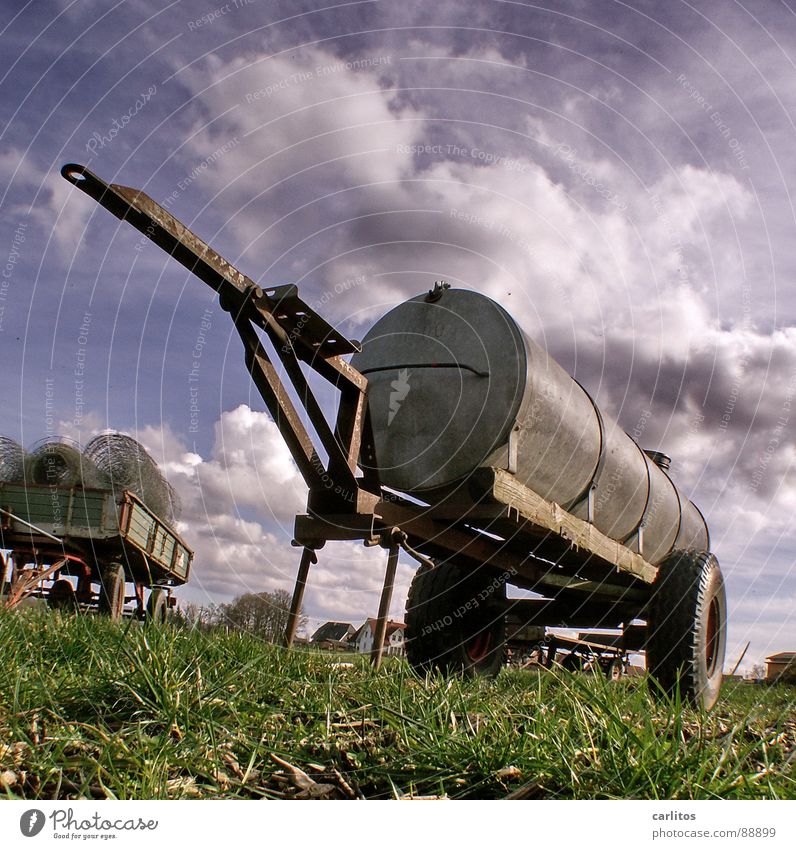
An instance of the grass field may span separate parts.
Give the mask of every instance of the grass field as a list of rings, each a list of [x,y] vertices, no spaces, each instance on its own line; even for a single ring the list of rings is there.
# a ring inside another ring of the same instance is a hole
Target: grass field
[[[455,798],[796,798],[796,689],[738,684],[726,687],[718,707],[709,716],[650,699],[643,681],[634,679],[614,684],[592,675],[505,670],[496,680],[417,680],[403,661],[391,658],[379,674],[371,674],[362,658],[343,666],[339,657],[302,651],[288,653],[245,636],[150,628],[41,611],[0,614],[0,785],[10,798],[228,798],[445,796]]]

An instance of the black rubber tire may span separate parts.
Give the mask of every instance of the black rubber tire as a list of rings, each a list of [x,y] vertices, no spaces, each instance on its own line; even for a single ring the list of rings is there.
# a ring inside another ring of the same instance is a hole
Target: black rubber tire
[[[436,669],[447,675],[460,674],[470,677],[496,675],[504,665],[506,632],[505,611],[506,604],[505,583],[497,573],[484,567],[470,571],[451,561],[442,561],[433,568],[421,566],[411,583],[406,604],[406,654],[411,667],[421,676]]]
[[[166,590],[156,587],[151,590],[146,607],[146,621],[155,624],[163,624],[167,621],[168,609],[167,601],[168,595]]]
[[[58,578],[52,585],[48,594],[48,604],[53,609],[75,612],[78,608],[77,597],[73,586],[71,582],[64,578]]]
[[[576,652],[569,652],[562,660],[561,665],[563,669],[573,672],[583,671],[586,664],[584,657]]]
[[[712,553],[690,550],[672,553],[661,565],[650,607],[646,651],[648,672],[667,693],[674,694],[678,689],[682,698],[695,706],[709,710],[716,703],[721,689],[726,642],[727,603],[723,577],[717,560]]]
[[[98,609],[100,613],[107,616],[113,621],[119,621],[122,616],[125,600],[125,575],[123,566],[115,562],[108,565],[102,572],[100,578],[100,589],[98,603]]]

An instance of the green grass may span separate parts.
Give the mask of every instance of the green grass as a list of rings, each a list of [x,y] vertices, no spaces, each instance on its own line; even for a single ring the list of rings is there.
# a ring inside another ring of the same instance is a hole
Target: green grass
[[[149,628],[131,622],[117,626],[97,618],[31,611],[0,614],[0,772],[10,798],[250,798],[298,795],[308,782],[289,768],[298,767],[332,794],[381,799],[405,794],[479,798],[505,797],[513,792],[528,798],[794,798],[796,794],[796,690],[787,687],[727,686],[718,707],[709,715],[651,699],[643,681],[632,679],[614,685],[597,676],[505,670],[496,680],[416,679],[402,660],[390,659],[379,674],[371,674],[363,657],[350,667],[335,654],[288,652],[244,636]],[[324,794],[315,786],[303,794]]]

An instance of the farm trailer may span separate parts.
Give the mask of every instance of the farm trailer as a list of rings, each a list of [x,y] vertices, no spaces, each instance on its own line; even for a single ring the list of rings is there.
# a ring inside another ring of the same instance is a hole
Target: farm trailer
[[[407,656],[415,670],[473,674],[494,674],[503,663],[507,617],[548,628],[633,628],[646,623],[645,650],[652,681],[707,708],[719,697],[726,640],[726,602],[723,579],[702,514],[675,486],[668,475],[668,457],[643,450],[598,408],[586,391],[529,338],[497,303],[476,292],[449,289],[445,283],[394,308],[373,326],[361,344],[344,336],[301,299],[295,285],[260,288],[142,191],[104,182],[81,164],[62,168],[64,178],[122,220],[126,220],[217,292],[222,308],[229,313],[243,344],[248,370],[309,488],[306,513],[296,516],[293,544],[302,549],[285,643],[291,646],[310,568],[326,541],[360,540],[388,551],[373,652],[373,663],[378,668],[400,549],[420,563],[407,600]],[[305,372],[307,368],[333,385],[340,395],[336,421],[328,422]],[[506,584],[533,591],[539,598],[507,599]]]
[[[107,489],[14,483],[0,483],[0,547],[11,552],[2,564],[2,599],[13,604],[28,596],[43,598],[52,606],[97,611],[117,620],[121,618],[128,600],[135,602],[133,616],[163,622],[174,601],[172,590],[188,581],[193,553],[177,533],[151,511],[132,493],[126,490],[117,494]],[[133,596],[127,597],[127,582],[133,584]],[[11,580],[6,582],[6,573],[10,568]],[[76,587],[67,576],[76,578]],[[145,602],[146,588],[151,591]]]
[[[646,629],[638,626],[626,628],[621,633],[581,632],[574,637],[548,631],[544,626],[522,626],[513,631],[510,625],[507,640],[511,665],[525,668],[532,666],[550,668],[557,664],[570,671],[585,671],[604,674],[612,681],[618,680],[627,674],[631,665],[629,655],[643,651]]]

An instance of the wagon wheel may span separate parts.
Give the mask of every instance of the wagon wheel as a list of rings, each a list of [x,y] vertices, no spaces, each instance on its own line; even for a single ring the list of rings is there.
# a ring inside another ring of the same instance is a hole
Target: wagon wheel
[[[722,682],[722,670],[726,646],[727,603],[723,578],[717,559],[712,553],[690,550],[671,554],[663,563],[655,585],[648,618],[647,666],[651,675],[666,692],[675,693],[678,689],[682,697],[696,706],[710,709],[718,698]]]
[[[125,575],[123,565],[113,562],[106,567],[101,574],[98,606],[99,612],[108,616],[113,621],[117,621],[121,618],[125,602]]]
[[[71,582],[63,577],[54,581],[47,596],[47,600],[50,607],[54,609],[74,611],[78,609],[77,597],[73,586]]]
[[[406,608],[406,652],[410,665],[421,675],[436,668],[446,674],[495,675],[503,665],[505,656],[505,585],[493,571],[482,568],[470,571],[450,561],[443,561],[432,568],[421,566],[410,585]]]
[[[583,671],[585,666],[585,661],[584,657],[575,651],[570,651],[561,663],[563,669],[574,672],[577,671]]]
[[[146,620],[155,624],[162,624],[166,622],[168,605],[167,604],[168,594],[166,590],[160,587],[156,587],[151,590],[146,609]]]

